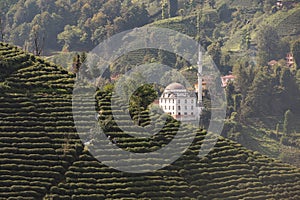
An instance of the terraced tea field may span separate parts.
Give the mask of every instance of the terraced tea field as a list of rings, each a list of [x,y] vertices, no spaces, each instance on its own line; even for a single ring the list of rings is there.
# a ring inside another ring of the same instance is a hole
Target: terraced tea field
[[[196,129],[188,128],[184,129],[187,133],[194,132],[196,136],[187,151],[174,163],[162,169],[156,171],[138,174],[119,171],[105,165],[94,158],[88,151],[91,146],[84,147],[78,134],[74,124],[72,109],[72,95],[74,76],[57,66],[49,64],[40,59],[28,54],[8,45],[0,43],[0,68],[1,72],[0,95],[0,199],[58,199],[131,199],[135,198],[146,199],[293,199],[299,199],[300,193],[300,169],[273,160],[244,148],[240,145],[223,138],[219,139],[214,149],[206,156],[202,158],[198,157],[198,153],[206,133]],[[130,123],[125,120],[122,106],[111,107],[111,94],[99,91],[96,96],[96,105],[101,114],[99,117],[100,125],[105,131],[106,135],[117,139],[117,146],[127,151],[140,153],[156,151],[173,140],[178,130],[179,122],[169,118],[165,124],[155,124],[158,131],[159,125],[163,127],[158,134],[146,139],[132,136],[123,132],[122,128],[130,129]],[[158,120],[160,116],[152,114],[146,110],[132,114],[135,124],[144,127],[150,124],[150,120]],[[124,123],[118,126],[112,117],[111,108],[120,120],[124,119]],[[113,152],[101,156],[109,158],[118,154]],[[139,160],[140,164],[135,167],[143,167],[143,160]],[[183,144],[190,139],[188,133],[188,137],[183,139]],[[91,122],[83,122],[88,127]],[[154,157],[153,163],[159,162]]]

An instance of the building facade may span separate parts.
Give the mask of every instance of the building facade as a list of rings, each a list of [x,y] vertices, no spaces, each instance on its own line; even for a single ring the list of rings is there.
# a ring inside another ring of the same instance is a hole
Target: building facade
[[[287,67],[292,67],[294,64],[294,58],[292,53],[288,53],[286,57],[286,61]]]
[[[159,100],[159,104],[162,110],[166,113],[170,115],[174,118],[181,121],[193,121],[199,119],[200,115],[200,110],[198,106],[197,105],[197,98],[195,93],[196,92],[187,90],[184,86],[178,83],[173,83],[169,85],[168,85],[165,90],[161,96]]]

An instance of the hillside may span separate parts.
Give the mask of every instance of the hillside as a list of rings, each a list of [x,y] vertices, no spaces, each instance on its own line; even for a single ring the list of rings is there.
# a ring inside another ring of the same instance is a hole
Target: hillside
[[[35,1],[31,0],[4,0],[0,3],[1,33],[1,40],[15,44],[30,52],[36,53],[34,47],[34,35],[38,36],[40,46],[45,46],[40,55],[49,55],[49,60],[62,66],[69,71],[74,57],[77,52],[89,51],[105,39],[117,33],[133,28],[143,26],[149,26],[169,28],[188,35],[199,40],[206,51],[210,54],[223,75],[229,74],[231,72],[238,76],[228,110],[236,115],[235,119],[231,120],[231,113],[228,114],[229,127],[227,132],[223,136],[240,143],[248,148],[269,156],[300,166],[300,162],[297,158],[300,152],[299,131],[292,132],[285,144],[282,144],[284,113],[290,109],[297,116],[297,106],[291,107],[285,97],[287,92],[295,91],[292,86],[288,90],[280,80],[283,73],[276,73],[285,69],[285,58],[287,53],[291,51],[292,44],[300,38],[299,19],[300,11],[299,0],[294,0],[293,6],[276,10],[276,0],[266,1],[256,0],[252,1],[242,0],[206,0],[201,7],[201,1],[193,0],[189,1],[179,0],[177,12],[174,16],[163,16],[163,4],[170,1],[145,0],[139,1],[134,0],[130,1],[121,0],[93,1],[82,0],[66,1],[49,0],[45,5],[42,0]],[[129,70],[136,65],[152,62],[159,62],[175,68],[192,82],[196,81],[196,71],[192,69],[188,62],[179,57],[163,52],[142,49],[123,56],[110,66],[110,75],[115,78]],[[261,60],[258,55],[262,54],[259,43],[260,39],[259,33],[265,30],[266,26],[270,26],[274,29],[271,36],[279,34],[274,39],[276,45],[272,46],[271,56]],[[251,87],[259,71],[263,71],[265,75],[273,72],[271,80],[277,83],[269,86],[262,93],[259,85]],[[265,99],[273,99],[259,97],[246,101],[250,88],[262,94],[268,92],[266,96],[277,98],[277,103],[268,103]],[[261,102],[253,112],[252,117],[248,116],[246,121],[240,120],[242,113],[248,113],[246,104],[255,100]],[[6,67],[6,72],[0,75],[0,81],[20,67],[23,61],[10,68]],[[263,69],[270,60],[276,60],[280,63],[271,69]],[[296,79],[296,65],[294,69],[290,69],[291,79]],[[24,54],[19,54],[20,60],[32,59]],[[43,84],[50,89],[56,89],[56,85]],[[20,84],[20,79],[10,82],[15,85]],[[239,86],[246,90],[241,95]],[[291,98],[298,95],[297,91],[291,95]],[[241,98],[239,102],[235,102],[236,97]],[[46,45],[41,45],[44,37]],[[211,2],[215,2],[214,6],[209,6]],[[23,65],[32,65],[30,61]],[[22,83],[27,75],[22,76]],[[3,82],[3,89],[8,84]],[[171,44],[180,46],[179,42]],[[296,123],[296,131],[300,126]],[[299,118],[295,117],[295,122]],[[41,85],[40,81],[37,85]],[[261,105],[265,105],[266,109]]]
[[[220,137],[213,151],[203,158],[197,156],[200,147],[206,132],[197,131],[197,137],[186,152],[173,164],[158,171],[140,174],[133,174],[118,171],[106,166],[92,157],[87,148],[83,146],[74,126],[72,111],[72,98],[73,76],[55,65],[51,65],[36,57],[29,55],[14,47],[1,43],[0,48],[2,79],[0,85],[1,116],[0,133],[0,180],[0,199],[84,199],[139,198],[159,198],[172,199],[177,198],[196,199],[297,199],[300,195],[300,170],[248,150],[236,143]],[[121,148],[134,152],[143,152],[157,149],[171,140],[176,132],[177,122],[171,120],[164,127],[162,132],[155,138],[148,140],[133,138],[122,132],[114,124],[107,134],[118,138],[118,144]],[[104,111],[100,123],[110,118],[110,94],[99,91],[97,95],[99,109]],[[140,119],[142,123],[147,123],[149,116],[146,110]]]

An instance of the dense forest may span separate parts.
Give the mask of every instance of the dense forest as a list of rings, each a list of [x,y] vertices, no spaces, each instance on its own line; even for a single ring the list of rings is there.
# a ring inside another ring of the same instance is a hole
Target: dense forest
[[[46,50],[89,50],[92,45],[97,45],[101,40],[118,32],[147,24],[149,21],[149,15],[144,5],[138,5],[129,1],[120,1],[116,0],[104,1],[58,1],[54,0],[48,1],[40,0],[42,1],[22,1],[4,1],[0,9],[4,11],[1,17],[3,24],[3,41],[10,41],[31,51],[34,49],[35,38],[37,42],[42,44]]]
[[[201,38],[203,45],[208,46],[211,42],[215,43],[210,47],[218,50],[224,41],[220,41],[232,36],[231,34],[237,30],[242,29],[243,40],[241,46],[247,49],[251,43],[249,34],[255,25],[250,22],[262,15],[268,15],[275,10],[276,1],[263,1],[257,0],[250,3],[243,0],[234,2],[230,1],[217,1],[213,0],[207,1],[200,0],[180,1],[160,1],[156,0],[142,1],[121,0],[95,1],[77,0],[79,1],[40,0],[36,1],[30,0],[12,0],[14,1],[3,0],[0,6],[1,14],[1,37],[3,41],[16,44],[31,52],[36,50],[36,45],[43,49],[43,53],[49,54],[53,51],[86,51],[90,50],[103,40],[119,32],[141,26],[164,19],[173,18],[179,16],[186,19],[185,23],[194,23],[196,29],[201,29],[201,31],[195,31],[192,36]],[[191,16],[199,18],[199,14],[201,19],[190,19]],[[225,30],[231,29],[230,33]]]

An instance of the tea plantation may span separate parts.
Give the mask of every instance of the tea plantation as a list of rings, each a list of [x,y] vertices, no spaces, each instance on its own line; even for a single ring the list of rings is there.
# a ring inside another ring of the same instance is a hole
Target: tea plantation
[[[220,137],[214,149],[205,157],[198,157],[198,153],[206,133],[199,130],[185,129],[196,132],[196,137],[190,147],[179,159],[169,166],[157,171],[139,174],[122,172],[107,166],[95,159],[83,145],[77,133],[74,123],[72,109],[72,93],[74,81],[74,75],[70,74],[59,67],[45,62],[41,59],[25,53],[17,48],[1,43],[0,48],[0,170],[0,199],[81,199],[166,199],[300,199],[300,170],[289,165],[268,158],[258,153],[247,150],[238,144]],[[100,124],[109,136],[118,139],[117,145],[124,150],[138,153],[154,151],[169,143],[174,137],[178,129],[179,122],[169,119],[158,134],[148,139],[136,138],[122,132],[111,116],[111,108],[110,104],[111,94],[99,91],[97,95],[97,108],[101,114],[99,118]],[[151,119],[156,119],[160,116],[151,116],[147,110],[132,116],[140,126],[147,126]],[[121,106],[112,108],[120,120],[124,114]],[[125,121],[121,126],[126,126]]]

